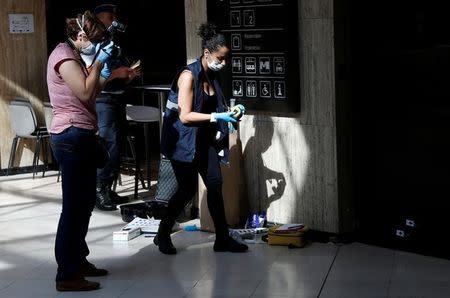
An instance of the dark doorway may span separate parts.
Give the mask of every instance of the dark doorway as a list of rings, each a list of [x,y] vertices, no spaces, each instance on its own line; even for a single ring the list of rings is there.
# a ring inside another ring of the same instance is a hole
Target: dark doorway
[[[450,199],[450,8],[448,3],[431,1],[401,1],[381,2],[349,1],[351,79],[352,141],[354,184],[359,237],[363,241],[449,258],[450,254],[449,244],[444,244],[449,227]]]

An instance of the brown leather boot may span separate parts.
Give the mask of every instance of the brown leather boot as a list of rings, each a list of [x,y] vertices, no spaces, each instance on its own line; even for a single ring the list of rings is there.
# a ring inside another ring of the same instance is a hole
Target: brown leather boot
[[[78,279],[60,281],[56,281],[56,290],[59,291],[89,291],[96,290],[100,288],[100,283],[96,282],[89,281],[83,278],[76,278]]]
[[[87,263],[81,266],[79,274],[84,277],[101,276],[105,276],[109,273],[108,272],[106,269],[102,269],[98,268],[93,264],[89,262],[87,262]]]

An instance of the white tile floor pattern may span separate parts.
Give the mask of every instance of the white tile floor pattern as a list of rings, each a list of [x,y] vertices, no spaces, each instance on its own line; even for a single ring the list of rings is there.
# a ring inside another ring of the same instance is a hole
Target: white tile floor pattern
[[[56,266],[53,253],[54,238],[60,210],[60,184],[56,182],[56,172],[50,172],[43,178],[32,179],[30,173],[0,178],[0,297],[146,297],[238,297],[269,297],[273,298],[306,297],[450,297],[450,261],[357,243],[339,246],[329,243],[313,243],[302,249],[289,249],[285,247],[273,247],[263,244],[250,245],[250,251],[244,254],[214,253],[212,247],[214,236],[210,233],[181,231],[172,236],[179,253],[174,256],[161,255],[152,242],[152,238],[141,236],[126,243],[112,242],[112,232],[126,224],[121,220],[120,211],[108,212],[94,211],[87,239],[91,250],[90,260],[98,266],[106,268],[111,272],[107,277],[91,278],[100,282],[102,286],[101,290],[90,292],[56,292],[54,281]],[[120,190],[128,194],[132,192],[132,177],[123,176],[125,185]]]

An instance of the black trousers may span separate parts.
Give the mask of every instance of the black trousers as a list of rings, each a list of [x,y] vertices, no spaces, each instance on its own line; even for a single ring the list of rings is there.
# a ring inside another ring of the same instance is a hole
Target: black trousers
[[[181,162],[172,160],[172,165],[179,187],[177,191],[170,200],[168,204],[168,209],[166,214],[161,221],[161,227],[163,232],[170,232],[177,217],[183,209],[196,193],[198,189],[198,173],[202,177],[207,189],[207,202],[210,213],[214,223],[216,234],[216,238],[224,237],[228,237],[228,226],[226,220],[222,192],[222,177],[220,167],[220,162],[216,151],[212,146],[206,145],[198,149],[194,161],[191,163]]]
[[[97,182],[101,182],[107,184],[112,185],[113,181],[118,177],[120,169],[121,155],[122,148],[125,140],[126,128],[126,113],[125,104],[121,102],[122,98],[121,95],[107,95],[110,97],[102,97],[101,99],[97,99],[96,104],[96,109],[98,117],[98,131],[100,136],[105,139],[110,157],[108,161],[104,167],[97,170]]]

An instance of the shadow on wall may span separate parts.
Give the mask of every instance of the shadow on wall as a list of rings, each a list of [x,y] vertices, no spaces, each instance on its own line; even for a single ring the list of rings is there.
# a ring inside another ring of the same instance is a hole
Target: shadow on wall
[[[250,137],[244,149],[243,156],[245,163],[247,194],[248,203],[250,214],[254,214],[256,212],[267,211],[271,203],[281,198],[285,190],[286,185],[286,181],[283,173],[275,171],[267,167],[262,156],[271,146],[274,133],[274,126],[273,122],[258,122],[256,117],[253,118],[254,135]]]

